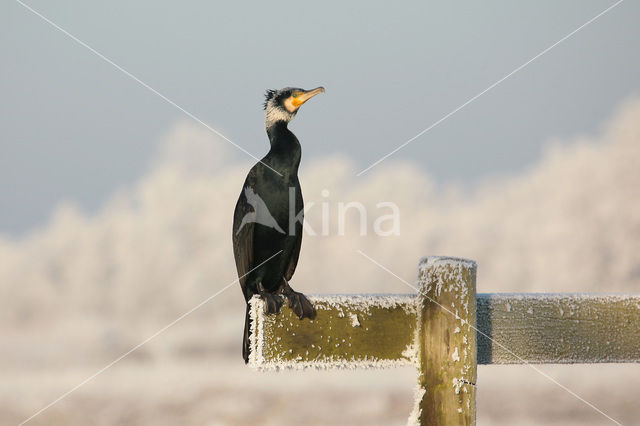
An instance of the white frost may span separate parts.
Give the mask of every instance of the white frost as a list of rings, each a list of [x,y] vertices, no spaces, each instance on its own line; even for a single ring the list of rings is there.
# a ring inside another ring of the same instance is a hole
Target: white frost
[[[460,391],[464,385],[465,384],[465,380],[462,378],[453,378],[453,380],[452,380],[455,393],[459,395]]]
[[[452,357],[452,360],[458,362],[456,361],[460,361],[460,355],[459,357],[458,347],[456,347],[451,357]]]
[[[415,386],[414,393],[414,407],[408,419],[407,424],[410,426],[419,426],[419,420],[421,412],[420,405],[419,405],[423,397],[426,392],[426,390],[418,385]]]
[[[353,327],[359,327],[360,325],[360,323],[357,314],[354,313],[350,315],[351,321],[352,328]]]

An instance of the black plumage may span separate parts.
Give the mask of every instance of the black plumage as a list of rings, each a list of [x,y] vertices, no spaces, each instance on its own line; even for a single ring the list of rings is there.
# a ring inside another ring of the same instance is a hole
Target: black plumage
[[[289,301],[289,305],[300,318],[312,318],[316,315],[313,306],[303,294],[293,291],[288,282],[294,274],[300,253],[302,238],[303,202],[301,189],[297,174],[301,156],[301,147],[297,138],[288,128],[289,121],[295,117],[299,107],[309,99],[325,90],[321,87],[309,91],[293,88],[267,91],[265,98],[265,126],[272,147],[265,157],[252,167],[245,181],[234,212],[233,229],[233,244],[235,260],[240,283],[247,304],[243,344],[243,357],[246,363],[249,358],[249,339],[250,331],[248,302],[255,294],[264,299],[266,313],[277,313],[284,302],[283,296]]]

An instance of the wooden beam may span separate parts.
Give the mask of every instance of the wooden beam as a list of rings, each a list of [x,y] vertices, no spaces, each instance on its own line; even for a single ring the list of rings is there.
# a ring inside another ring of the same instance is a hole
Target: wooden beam
[[[478,364],[559,363],[613,363],[640,362],[640,295],[571,294],[480,294],[477,299],[478,341]]]
[[[417,309],[414,295],[329,295],[309,297],[318,312],[315,320],[299,320],[287,306],[278,315],[265,315],[263,302],[258,297],[251,300],[252,327],[250,365],[261,370],[275,370],[283,368],[335,368],[388,367],[404,365],[415,365],[415,353],[414,345],[417,321]]]
[[[477,354],[478,364],[549,363],[607,363],[640,362],[640,295],[592,294],[477,294]],[[283,308],[280,314],[273,316],[262,315],[263,304],[258,298],[252,301],[252,325],[255,331],[252,337],[253,356],[250,362],[253,367],[261,369],[296,368],[326,368],[389,367],[408,364],[417,365],[417,358],[415,341],[417,318],[417,298],[413,295],[342,295],[338,296],[316,296],[310,298],[319,311],[315,321],[298,320],[289,308]],[[354,317],[360,325],[354,326]],[[517,357],[500,345],[510,349]],[[484,334],[492,338],[492,343]]]

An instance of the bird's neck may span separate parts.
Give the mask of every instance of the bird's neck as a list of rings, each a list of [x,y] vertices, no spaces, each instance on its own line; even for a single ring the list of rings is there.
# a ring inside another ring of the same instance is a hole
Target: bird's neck
[[[276,121],[266,129],[271,144],[271,148],[268,155],[281,166],[285,167],[296,173],[300,162],[301,154],[301,147],[299,142],[295,135],[289,130],[285,121]]]

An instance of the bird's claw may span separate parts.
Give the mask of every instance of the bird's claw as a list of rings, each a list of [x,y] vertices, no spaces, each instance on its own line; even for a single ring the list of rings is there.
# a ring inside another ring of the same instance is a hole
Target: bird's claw
[[[316,315],[316,310],[306,296],[304,294],[291,290],[286,296],[289,302],[289,306],[297,316],[301,319],[305,318],[314,319]]]
[[[265,292],[265,293],[260,294],[260,298],[264,301],[264,312],[267,314],[277,314],[280,310],[284,303],[283,298],[279,295]]]

